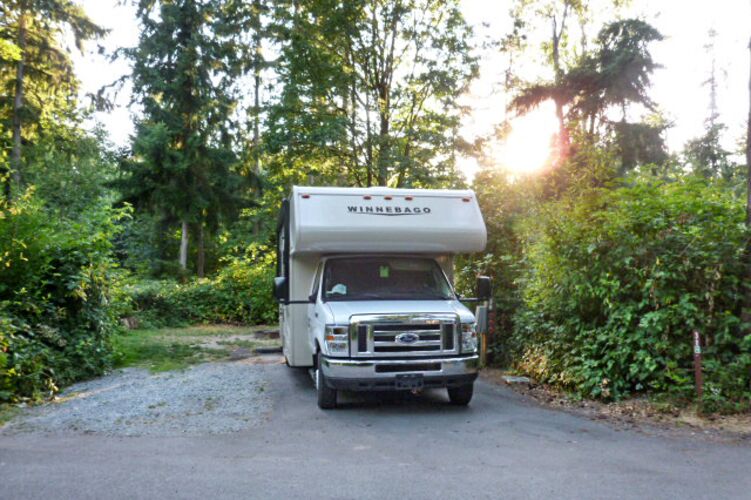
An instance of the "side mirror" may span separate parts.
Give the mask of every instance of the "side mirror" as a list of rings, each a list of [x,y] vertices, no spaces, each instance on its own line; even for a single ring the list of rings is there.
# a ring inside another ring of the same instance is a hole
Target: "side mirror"
[[[274,296],[278,302],[285,302],[288,298],[288,285],[286,277],[274,277]]]
[[[492,285],[491,278],[486,276],[477,276],[477,296],[479,300],[484,301],[489,300],[492,296]]]
[[[315,292],[308,297],[308,301],[311,303],[315,303],[317,299],[317,295]]]

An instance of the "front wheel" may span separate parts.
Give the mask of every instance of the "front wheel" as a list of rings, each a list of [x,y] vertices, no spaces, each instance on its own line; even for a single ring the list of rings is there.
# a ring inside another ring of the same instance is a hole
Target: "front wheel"
[[[473,394],[473,384],[471,383],[469,384],[463,385],[455,387],[450,387],[446,390],[448,390],[449,399],[452,405],[461,406],[467,406],[470,402],[472,398]]]
[[[317,402],[320,409],[332,409],[336,407],[337,397],[337,390],[329,387],[326,383],[322,368],[322,356],[319,350],[317,355],[316,364],[316,378]]]

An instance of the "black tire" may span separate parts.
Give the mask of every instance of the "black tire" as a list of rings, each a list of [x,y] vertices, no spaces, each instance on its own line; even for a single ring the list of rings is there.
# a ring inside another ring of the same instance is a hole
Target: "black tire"
[[[332,409],[336,408],[337,400],[337,390],[329,387],[326,383],[325,377],[321,368],[322,357],[320,352],[317,353],[316,368],[316,378],[317,402],[320,409]]]
[[[473,394],[473,383],[469,384],[463,385],[455,387],[450,387],[446,390],[448,390],[449,399],[452,405],[461,406],[467,406],[470,402],[472,398]]]

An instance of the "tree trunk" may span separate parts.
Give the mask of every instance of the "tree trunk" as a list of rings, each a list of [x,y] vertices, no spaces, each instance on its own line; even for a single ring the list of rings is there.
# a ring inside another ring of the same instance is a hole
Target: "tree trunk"
[[[253,157],[254,163],[253,170],[256,177],[260,177],[260,154],[259,150],[260,144],[260,98],[261,76],[261,29],[260,0],[254,0],[253,8],[254,22],[254,32],[253,36],[254,44],[254,59],[253,63],[254,79],[254,102],[253,125]],[[257,239],[260,233],[260,219],[254,220],[253,231],[254,235]],[[199,235],[201,243],[200,242],[199,252],[203,252],[203,232],[201,227]],[[203,270],[201,264],[198,276],[203,277]],[[199,263],[201,259],[201,253],[199,253]]]
[[[379,83],[377,87],[378,112],[379,116],[378,147],[377,172],[377,179],[378,185],[383,186],[387,185],[389,163],[391,159],[390,148],[391,144],[390,137],[390,90],[387,86],[386,81],[386,75],[379,75]]]
[[[560,44],[566,32],[566,24],[569,8],[569,4],[565,2],[559,28],[555,14],[552,19],[552,59],[556,85],[560,88],[563,75],[563,70],[560,59]],[[556,110],[556,116],[559,123],[558,146],[559,164],[568,156],[570,139],[564,116],[564,102],[559,99],[554,99]]]
[[[183,220],[182,225],[181,242],[180,246],[179,261],[180,265],[183,270],[187,270],[188,247],[189,241],[189,225],[187,220]]]
[[[12,178],[17,187],[20,186],[21,180],[22,128],[22,119],[24,92],[24,80],[26,49],[26,14],[22,11],[19,18],[18,45],[21,53],[21,57],[17,63],[16,72],[15,88],[13,104],[12,127],[12,149],[10,165]],[[11,192],[10,183],[6,184],[6,197],[10,198]]]
[[[366,92],[365,114],[366,122],[366,154],[367,176],[367,187],[371,187],[373,184],[373,143],[370,114],[371,103],[370,102],[370,92]]]
[[[751,71],[749,77],[749,112],[747,124],[746,151],[747,173],[747,177],[746,181],[747,185],[746,227],[751,229]],[[746,288],[744,304],[741,317],[744,327],[744,333],[747,334],[749,330],[749,324],[751,324],[751,238],[746,243],[745,255],[746,275]],[[749,42],[749,51],[751,56],[751,39]]]
[[[202,222],[198,227],[198,245],[197,252],[198,250],[197,261],[197,274],[199,278],[203,278],[205,275],[205,255],[204,232],[204,228]]]
[[[378,185],[383,186],[387,185],[388,169],[388,163],[390,156],[389,120],[388,118],[386,104],[380,104],[385,107],[380,112],[379,146],[378,157],[378,166],[377,175]],[[382,103],[388,99],[381,97]]]
[[[254,16],[255,32],[253,36],[254,42],[254,107],[253,130],[254,171],[256,175],[260,175],[260,155],[258,150],[260,143],[260,99],[261,77],[261,53],[262,49],[261,42],[261,23],[260,8],[261,10],[260,0],[254,0]]]
[[[564,104],[555,99],[556,115],[559,123],[558,142],[558,147],[559,161],[563,161],[568,156],[569,142],[569,134],[565,122],[563,105]]]

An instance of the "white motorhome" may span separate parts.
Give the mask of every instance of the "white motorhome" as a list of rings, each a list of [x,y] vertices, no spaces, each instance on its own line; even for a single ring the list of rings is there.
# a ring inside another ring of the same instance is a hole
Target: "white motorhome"
[[[278,226],[277,271],[274,293],[280,303],[280,326],[286,363],[293,367],[313,367],[320,408],[335,408],[338,390],[413,390],[446,387],[452,404],[465,405],[470,402],[478,368],[476,318],[453,291],[453,258],[455,254],[482,251],[486,243],[486,229],[474,192],[467,190],[429,190],[368,188],[295,187],[282,205]],[[489,279],[478,279],[478,295],[489,296]]]

